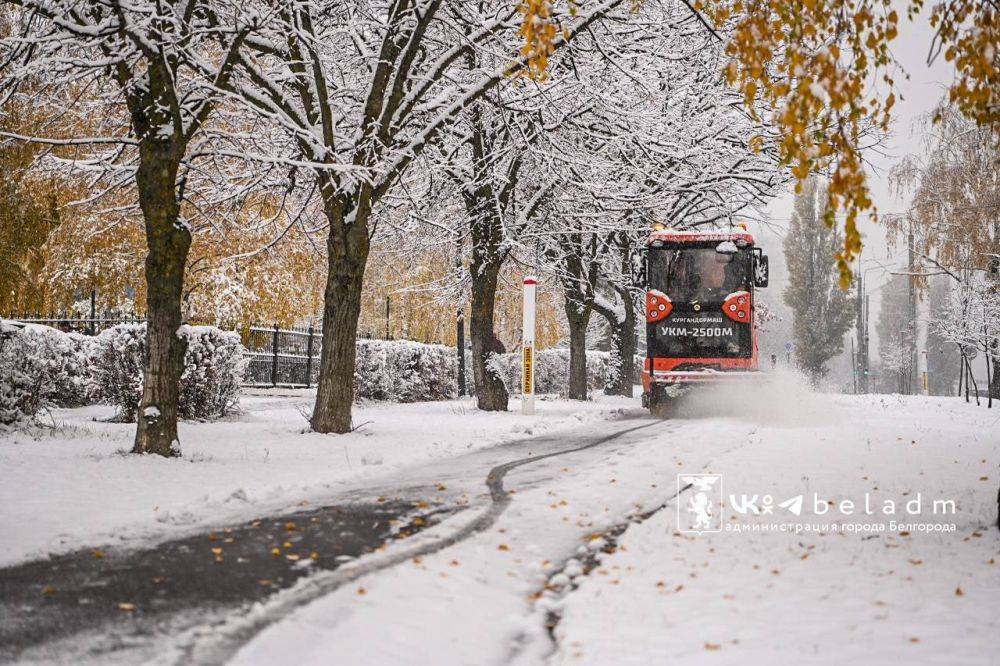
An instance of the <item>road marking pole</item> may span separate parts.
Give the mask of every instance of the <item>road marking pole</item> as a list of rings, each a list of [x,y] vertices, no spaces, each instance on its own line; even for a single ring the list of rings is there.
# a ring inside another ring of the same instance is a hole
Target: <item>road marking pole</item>
[[[535,276],[526,276],[523,281],[523,304],[522,365],[522,413],[526,415],[534,415],[535,390],[534,360],[535,334],[535,295],[537,280]]]

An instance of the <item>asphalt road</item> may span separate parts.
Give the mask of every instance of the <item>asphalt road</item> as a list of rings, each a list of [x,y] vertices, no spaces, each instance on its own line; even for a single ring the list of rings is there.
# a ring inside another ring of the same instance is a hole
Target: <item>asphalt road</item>
[[[406,483],[354,489],[330,505],[263,518],[135,550],[87,549],[0,570],[0,663],[136,663],[154,658],[173,663],[221,663],[262,629],[298,607],[364,574],[448,547],[491,526],[510,502],[503,480],[510,471],[518,469],[518,489],[558,482],[558,464],[545,464],[545,460],[599,450],[657,422],[646,419],[624,419],[585,433],[563,433],[532,438],[417,467],[406,475]],[[470,507],[479,514],[461,529],[366,566],[363,558],[342,575],[336,575],[343,564],[372,553],[390,541],[403,539]]]
[[[147,549],[121,552],[88,549],[0,570],[0,661],[43,660],[66,661],[69,638],[80,635],[100,636],[100,640],[82,641],[90,645],[90,655],[73,654],[74,659],[135,650],[157,635],[180,632],[187,626],[244,609],[320,570],[330,570],[373,551],[389,539],[402,538],[429,525],[453,509],[418,512],[414,503],[402,501],[329,506],[258,520],[156,545]]]

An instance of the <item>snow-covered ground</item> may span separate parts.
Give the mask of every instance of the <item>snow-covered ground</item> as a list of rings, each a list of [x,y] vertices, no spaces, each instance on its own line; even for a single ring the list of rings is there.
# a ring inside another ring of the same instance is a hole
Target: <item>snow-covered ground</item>
[[[395,476],[411,465],[542,433],[577,427],[589,422],[617,418],[626,409],[635,410],[638,401],[602,396],[589,403],[540,399],[536,416],[521,416],[518,401],[512,399],[510,413],[482,413],[471,400],[405,404],[371,403],[355,408],[356,431],[348,435],[328,436],[305,432],[314,391],[276,389],[243,396],[241,413],[223,422],[181,424],[182,459],[123,455],[131,449],[134,425],[103,422],[114,414],[114,408],[101,406],[53,411],[54,427],[38,427],[29,432],[0,430],[0,566],[78,547],[106,544],[132,545],[212,525],[295,507],[297,502],[319,502],[345,488]]]
[[[862,526],[858,532],[735,532],[680,534],[677,511],[665,511],[626,531],[615,554],[603,557],[598,569],[567,597],[556,635],[559,648],[549,663],[642,663],[676,661],[686,663],[898,663],[997,664],[1000,656],[1000,540],[996,526],[1000,414],[968,407],[957,400],[886,397],[861,400],[837,397],[829,408],[836,427],[789,429],[764,427],[749,435],[747,444],[711,462],[707,470],[723,476],[726,495],[769,494],[775,502],[801,495],[805,501],[799,518],[777,506],[773,514],[748,517],[729,509],[725,517],[731,526],[783,524]],[[955,500],[955,514],[933,514],[934,499]],[[955,527],[954,531],[920,532],[922,524]],[[920,494],[920,514],[909,515],[906,505]],[[842,500],[852,500],[856,506],[850,515],[841,511]],[[885,500],[894,500],[897,514],[884,515]],[[816,494],[827,512],[816,516]],[[874,515],[864,515],[866,493]],[[892,530],[892,519],[907,525]]]
[[[236,664],[288,663],[436,664],[861,663],[997,663],[1000,646],[1000,537],[995,526],[1000,440],[1000,413],[944,398],[809,395],[791,381],[780,381],[740,397],[720,395],[683,417],[635,431],[605,447],[542,462],[558,471],[558,484],[531,484],[529,466],[509,474],[505,488],[516,491],[509,508],[491,529],[440,552],[362,578],[306,606],[267,629],[236,655]],[[678,519],[688,521],[690,490],[673,503],[678,473],[721,473],[727,495],[771,495],[772,504],[802,494],[805,503],[798,517],[781,508],[759,516],[742,516],[727,506],[723,524],[742,527],[789,522],[839,526],[844,531],[679,533]],[[892,499],[905,523],[954,526],[954,532],[925,532],[916,526],[878,533],[872,525],[889,524],[890,516],[862,514],[866,494],[879,511]],[[459,515],[415,538],[429,541],[457,528],[468,516]],[[667,502],[667,507],[631,525],[613,542],[610,528]],[[955,500],[955,514],[932,516],[931,501]],[[856,503],[854,515],[831,516],[845,499]],[[921,513],[907,517],[904,505],[921,494]],[[593,569],[585,574],[588,556],[603,549]],[[828,512],[817,517],[814,492]]]
[[[995,663],[1000,650],[1000,536],[995,526],[1000,456],[1000,413],[949,398],[809,394],[793,377],[778,377],[749,391],[704,393],[693,407],[664,422],[646,418],[634,400],[600,398],[595,402],[542,401],[534,418],[517,413],[479,414],[470,401],[366,405],[357,410],[358,431],[345,437],[304,433],[309,395],[282,391],[247,397],[242,414],[225,423],[182,425],[184,459],[170,460],[119,455],[129,448],[133,427],[94,421],[111,413],[103,407],[56,412],[57,428],[0,437],[0,561],[6,563],[78,546],[115,542],[131,545],[372,488],[427,489],[427,479],[440,472],[466,491],[469,508],[418,534],[325,575],[364,574],[325,596],[309,595],[310,578],[208,635],[239,634],[241,623],[267,616],[275,621],[234,654],[237,664],[412,664],[847,663]],[[444,540],[492,509],[483,478],[490,466],[526,456],[534,445],[495,446],[537,435],[558,434],[544,445],[568,448],[627,431],[596,447],[516,467],[503,479],[510,501],[487,528],[444,548],[382,569],[376,564]],[[697,488],[678,493],[678,474],[721,474],[725,506],[710,515],[713,532],[689,533]],[[731,505],[745,497],[771,512],[740,514]],[[954,512],[934,515],[934,500],[954,500]],[[799,515],[777,504],[802,496]],[[920,496],[920,511],[908,516],[906,504]],[[781,524],[804,525],[808,531],[780,531]],[[164,663],[174,663],[177,651],[163,650]],[[883,515],[887,499],[895,503],[897,514]],[[289,612],[298,596],[314,600]]]

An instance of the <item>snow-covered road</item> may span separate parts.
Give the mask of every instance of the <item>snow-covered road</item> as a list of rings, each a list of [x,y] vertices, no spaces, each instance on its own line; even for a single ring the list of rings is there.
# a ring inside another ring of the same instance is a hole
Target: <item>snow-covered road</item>
[[[189,515],[187,523],[143,523],[118,543],[131,546],[198,531],[221,508],[214,524],[307,502],[370,502],[378,498],[403,499],[419,507],[456,509],[444,521],[338,568],[307,577],[216,625],[172,634],[153,654],[155,662],[410,664],[713,663],[883,663],[904,658],[913,663],[993,663],[1000,648],[1000,537],[995,526],[1000,434],[997,414],[953,399],[809,394],[789,379],[741,396],[713,395],[668,422],[652,421],[627,401],[577,406],[560,401],[539,405],[540,417],[478,414],[462,405],[377,406],[368,443],[357,434],[338,441],[301,433],[287,423],[296,406],[276,397],[270,412],[259,405],[227,429],[223,423],[188,426],[195,459],[161,466],[170,480],[235,466],[208,495],[224,497],[239,480],[242,512],[226,513],[231,502],[192,502],[192,493],[178,492],[175,510]],[[724,508],[709,515],[713,532],[689,533],[695,492],[686,476],[700,473],[722,475]],[[102,456],[108,474],[129,488],[121,468],[143,467],[129,458]],[[105,538],[123,521],[113,509],[90,534]],[[377,455],[386,464],[349,467],[340,461]],[[22,449],[0,448],[0,454],[30,467]],[[257,433],[242,462],[232,454],[251,433]],[[935,501],[954,501],[953,511],[934,514]],[[30,513],[15,501],[4,520]],[[48,442],[36,442],[35,456],[51,455]],[[65,543],[81,543],[89,533],[84,526]],[[26,541],[36,548],[42,537],[36,528]],[[919,511],[908,515],[906,504],[920,497]],[[256,459],[261,447],[276,451],[273,458]],[[72,454],[71,443],[59,441],[58,452]],[[885,514],[886,501],[895,503],[897,514]],[[211,430],[219,444],[197,436]],[[267,464],[276,477],[266,482]]]

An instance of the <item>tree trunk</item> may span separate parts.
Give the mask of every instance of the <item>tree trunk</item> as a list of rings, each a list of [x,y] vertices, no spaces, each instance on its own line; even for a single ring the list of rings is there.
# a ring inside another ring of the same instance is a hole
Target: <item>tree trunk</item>
[[[606,317],[612,329],[612,339],[613,347],[611,355],[612,370],[604,389],[605,394],[633,397],[633,386],[635,382],[635,356],[637,348],[636,317],[632,292],[627,289],[615,289],[623,303],[625,317],[621,320],[616,316]]]
[[[501,195],[497,196],[492,184],[492,174],[483,169],[489,149],[487,133],[484,129],[479,104],[468,109],[473,132],[470,142],[473,158],[472,181],[476,186],[463,189],[463,199],[469,219],[472,248],[472,259],[470,264],[471,286],[471,310],[470,327],[473,373],[478,408],[485,411],[504,411],[508,409],[509,394],[501,376],[488,366],[491,355],[505,353],[504,346],[495,333],[494,323],[496,297],[499,274],[506,256],[502,246],[504,231],[502,215],[510,200],[510,189],[501,188]]]
[[[989,395],[991,399],[1000,399],[1000,359],[994,358],[992,361],[992,372],[989,384]]]
[[[605,395],[619,395],[633,398],[633,386],[636,380],[634,360],[637,349],[636,318],[634,296],[628,288],[614,286],[614,292],[621,302],[624,313],[624,318],[619,317],[620,313],[596,300],[593,307],[596,312],[606,319],[610,328],[612,346],[609,370],[604,389]]]
[[[508,407],[509,394],[501,377],[487,365],[491,354],[501,354],[505,352],[504,346],[494,333],[495,305],[499,271],[502,265],[497,257],[477,259],[477,254],[474,248],[471,270],[472,274],[470,335],[471,339],[473,374],[478,408],[485,411],[506,411]]]
[[[577,294],[572,294],[568,289],[565,293],[565,310],[570,333],[569,393],[568,398],[576,400],[587,400],[587,377],[586,336],[590,313],[590,308],[581,305]]]
[[[176,190],[176,176],[180,160],[175,147],[161,143],[144,142],[140,147],[140,162],[136,177],[140,206],[144,216],[148,251],[145,261],[145,273],[147,285],[147,353],[144,370],[143,391],[139,406],[133,452],[175,456],[180,452],[177,430],[179,380],[183,370],[186,341],[177,336],[182,323],[181,302],[186,261],[191,242],[190,230],[180,222],[180,207]]]
[[[322,343],[316,401],[310,425],[314,431],[324,433],[346,433],[351,431],[357,332],[364,275],[370,248],[367,221],[370,210],[370,198],[363,190],[359,195],[359,204],[353,207],[353,219],[348,220],[344,212],[352,210],[351,202],[331,197],[323,206],[330,225],[328,240],[328,272],[324,296]]]

